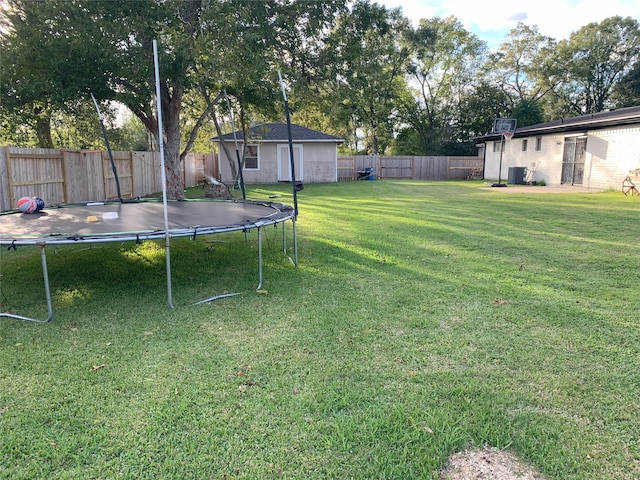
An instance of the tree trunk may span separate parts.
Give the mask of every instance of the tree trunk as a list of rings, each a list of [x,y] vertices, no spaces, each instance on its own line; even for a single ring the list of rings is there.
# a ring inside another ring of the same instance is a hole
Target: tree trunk
[[[40,115],[36,117],[36,133],[38,141],[38,146],[41,148],[54,148],[51,132],[51,124],[49,115]]]
[[[180,137],[173,135],[167,135],[167,140],[164,146],[165,160],[165,167],[167,187],[167,198],[175,200],[183,200],[185,196],[184,191],[184,177],[182,171],[182,160],[179,153]]]
[[[180,128],[180,114],[181,104],[184,88],[179,82],[174,82],[171,95],[168,88],[164,82],[161,86],[161,92],[164,124],[163,128],[166,141],[164,146],[165,162],[165,168],[167,184],[167,198],[174,200],[183,200],[185,196],[184,193],[184,177],[182,173],[182,158],[180,154],[180,145],[181,141]]]

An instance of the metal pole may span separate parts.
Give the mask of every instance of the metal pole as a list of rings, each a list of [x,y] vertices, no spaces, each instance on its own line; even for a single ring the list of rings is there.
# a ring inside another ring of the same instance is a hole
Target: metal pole
[[[293,232],[294,252],[294,264],[297,268],[298,264],[298,258],[297,237],[296,216],[292,218],[293,228]]]
[[[116,167],[113,157],[108,138],[100,110],[97,102],[92,92],[91,97],[96,108],[102,133],[104,138],[114,177],[116,185],[118,199],[122,204],[123,200],[122,199],[120,185]]]
[[[46,255],[45,251],[46,243],[39,244],[41,251],[41,258],[43,274],[48,315],[45,320],[41,320],[34,318],[3,312],[0,313],[0,317],[5,317],[12,318],[24,321],[28,321],[38,323],[46,323],[51,321],[53,317],[53,313],[50,290]]]
[[[238,144],[233,114],[230,103],[225,89],[224,94],[229,111],[233,134],[234,139],[236,156],[238,165],[239,180],[242,193],[243,200],[246,199],[246,194],[244,181],[243,176],[243,171],[241,159],[240,157]],[[246,146],[246,140],[245,143]]]
[[[280,71],[278,71],[279,80],[284,100],[285,108],[285,113],[287,125],[289,149],[291,177],[293,189],[294,211],[296,218],[298,214],[297,191],[295,171],[295,166],[293,146],[290,117],[290,112],[289,105],[283,81]]]
[[[259,283],[256,290],[261,290],[263,281],[263,271],[262,248],[262,231],[261,227],[258,227],[258,261],[259,279]]]
[[[498,184],[501,184],[501,171],[503,154],[505,146],[505,138],[504,131],[501,135],[501,149],[499,165],[499,175]]]
[[[160,81],[158,55],[157,44],[157,40],[153,40],[153,48],[155,72],[156,93],[157,101],[158,131],[158,140],[160,152],[163,199],[164,220],[165,232],[165,247],[166,269],[168,296],[168,303],[170,308],[174,308],[172,301],[172,287],[171,276],[170,253],[170,240],[167,201],[167,194],[164,149],[162,113],[161,102]]]
[[[41,252],[41,258],[45,289],[46,300],[47,304],[48,312],[48,317],[44,322],[49,322],[53,317],[50,289],[49,281],[47,264],[45,248],[46,248],[46,244],[40,244]]]

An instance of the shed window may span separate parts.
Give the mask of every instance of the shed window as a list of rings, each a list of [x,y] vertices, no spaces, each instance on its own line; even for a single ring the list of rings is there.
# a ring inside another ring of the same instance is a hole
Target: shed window
[[[528,141],[527,139],[523,139],[522,142],[522,152],[527,151]]]
[[[256,170],[259,168],[258,155],[258,145],[247,145],[245,154],[245,158],[244,169],[247,170]]]
[[[536,137],[536,145],[535,149],[536,151],[540,151],[541,150],[542,142],[542,137]]]
[[[493,144],[493,152],[500,152],[501,150],[502,145],[502,141],[494,141]]]

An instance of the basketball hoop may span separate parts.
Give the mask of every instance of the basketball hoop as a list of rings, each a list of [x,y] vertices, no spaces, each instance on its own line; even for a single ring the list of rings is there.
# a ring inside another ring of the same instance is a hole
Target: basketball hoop
[[[494,121],[492,133],[497,134],[501,134],[506,136],[508,132],[515,132],[517,124],[517,119],[505,118],[495,118]]]
[[[500,156],[498,175],[498,182],[493,184],[492,187],[502,187],[507,186],[502,183],[501,175],[502,167],[503,154],[505,147],[506,140],[511,140],[513,137],[516,130],[517,123],[517,119],[505,118],[495,118],[493,125],[493,134],[500,134],[501,141]]]

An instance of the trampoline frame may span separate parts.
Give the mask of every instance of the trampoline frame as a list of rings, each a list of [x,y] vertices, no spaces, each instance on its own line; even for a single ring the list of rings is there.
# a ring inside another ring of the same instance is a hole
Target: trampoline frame
[[[199,235],[208,235],[238,231],[246,232],[257,228],[258,236],[258,285],[255,290],[261,290],[263,282],[262,227],[283,223],[282,233],[283,251],[295,266],[298,266],[297,249],[296,216],[293,207],[276,202],[243,200],[186,200],[178,202],[170,202],[170,204],[180,204],[181,208],[192,203],[258,205],[272,208],[274,212],[270,215],[234,224],[222,225],[195,225],[187,227],[119,232],[85,233],[70,233],[51,232],[47,235],[43,234],[23,234],[13,235],[0,231],[0,245],[15,249],[19,246],[39,246],[41,259],[48,316],[44,320],[1,311],[0,316],[39,323],[50,322],[53,318],[53,312],[46,254],[46,246],[50,246],[89,243],[105,243],[167,239],[165,255],[170,256],[169,238],[174,237],[190,237],[194,239]],[[45,212],[69,211],[69,209],[86,207],[100,210],[108,207],[127,208],[128,204],[161,203],[160,199],[123,202],[92,202],[70,205],[63,205],[46,209]],[[287,253],[285,221],[291,220],[293,227],[294,258],[289,257]],[[173,308],[171,282],[170,263],[167,258],[166,269],[169,307]],[[237,294],[238,293],[213,296],[195,303],[200,304]],[[3,215],[21,215],[16,210],[0,213],[0,227]]]
[[[280,72],[278,72],[285,104],[285,113],[287,118],[294,207],[271,202],[259,202],[246,200],[243,181],[242,180],[243,203],[257,203],[274,207],[279,214],[257,219],[252,222],[244,222],[240,224],[214,227],[195,226],[187,228],[169,228],[166,172],[162,128],[159,128],[158,140],[161,163],[160,167],[162,178],[162,198],[164,222],[164,228],[155,228],[151,230],[145,230],[94,235],[43,235],[21,238],[16,238],[0,233],[0,245],[7,245],[11,248],[21,245],[40,245],[48,315],[47,319],[41,320],[0,311],[0,316],[41,323],[50,322],[53,317],[45,247],[49,244],[56,245],[83,242],[91,243],[135,241],[165,238],[165,252],[168,304],[173,309],[170,258],[170,237],[193,236],[228,232],[242,230],[246,232],[254,228],[258,229],[258,265],[259,275],[257,291],[262,288],[262,226],[283,223],[283,250],[286,255],[286,238],[284,222],[290,219],[293,225],[294,259],[290,258],[294,266],[298,265],[296,223],[298,212],[297,196],[298,184],[295,179],[294,160],[290,125],[288,100]],[[157,39],[152,42],[153,48],[154,70],[158,126],[163,126],[161,102],[160,80]],[[228,294],[212,297],[196,303],[199,304],[235,294]],[[79,204],[86,206],[107,205],[108,201],[95,203]],[[99,117],[100,113],[96,100],[92,95]],[[110,150],[104,129],[106,146]],[[112,163],[115,177],[117,183],[117,173]],[[121,205],[127,205],[122,200],[119,195]],[[6,213],[18,213],[14,211]]]

